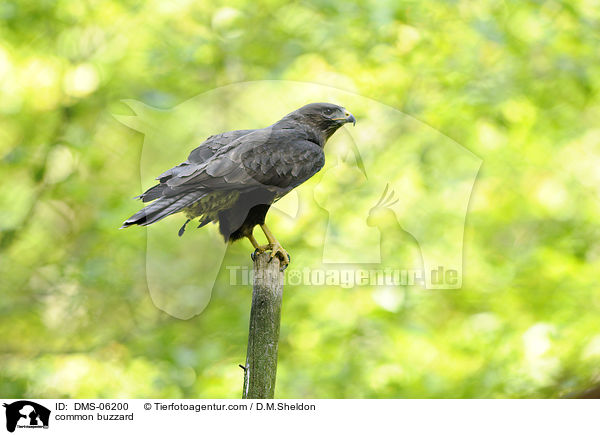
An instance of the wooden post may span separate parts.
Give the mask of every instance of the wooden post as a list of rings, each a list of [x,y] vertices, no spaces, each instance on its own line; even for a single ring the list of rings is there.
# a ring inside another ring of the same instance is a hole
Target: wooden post
[[[244,380],[243,394],[242,399],[268,399],[274,397],[277,363],[278,344],[279,338],[284,273],[280,269],[280,260],[276,258],[269,262],[270,252],[255,254],[254,267],[254,275],[252,301],[246,362]]]

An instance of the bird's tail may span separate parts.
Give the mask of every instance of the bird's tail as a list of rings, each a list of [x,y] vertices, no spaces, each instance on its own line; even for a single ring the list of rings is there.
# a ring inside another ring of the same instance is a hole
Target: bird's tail
[[[139,225],[144,226],[149,225],[162,219],[169,215],[176,213],[191,205],[200,199],[204,194],[204,192],[196,191],[172,197],[166,197],[160,198],[151,204],[143,208],[124,222],[121,228],[126,228],[133,225]]]

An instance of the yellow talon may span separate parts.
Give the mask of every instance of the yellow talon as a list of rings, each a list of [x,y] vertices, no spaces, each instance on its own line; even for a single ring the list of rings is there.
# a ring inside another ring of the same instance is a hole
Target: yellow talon
[[[283,270],[289,265],[290,261],[290,256],[284,248],[278,243],[272,244],[268,248],[272,251],[270,257],[270,261],[276,256],[278,256]]]
[[[269,243],[265,245],[259,245],[255,238],[251,235],[247,236],[250,241],[255,249],[254,253],[252,255],[253,260],[256,253],[261,253],[271,250],[270,261],[276,256],[280,259],[281,269],[284,270],[287,268],[290,262],[290,256],[288,253],[281,245],[267,227],[263,224],[261,227],[266,236]]]

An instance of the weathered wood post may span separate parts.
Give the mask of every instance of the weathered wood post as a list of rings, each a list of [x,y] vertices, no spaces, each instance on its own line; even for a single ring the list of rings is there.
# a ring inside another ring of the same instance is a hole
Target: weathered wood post
[[[274,397],[281,312],[284,272],[280,271],[280,260],[276,258],[269,262],[270,252],[255,254],[253,289],[248,342],[244,381],[243,394],[242,398],[255,399],[266,399]]]

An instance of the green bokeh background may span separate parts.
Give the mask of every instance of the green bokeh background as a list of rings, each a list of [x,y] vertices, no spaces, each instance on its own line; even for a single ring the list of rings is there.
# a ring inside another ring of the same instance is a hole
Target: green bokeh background
[[[136,210],[130,198],[140,191],[140,159],[144,136],[117,121],[113,114],[132,115],[122,99],[133,99],[161,109],[169,109],[205,91],[233,83],[256,80],[289,80],[322,84],[369,97],[412,116],[472,151],[483,160],[465,230],[464,273],[462,290],[428,291],[412,287],[385,290],[377,287],[294,287],[285,293],[276,397],[286,398],[560,397],[600,382],[599,195],[600,169],[600,5],[593,1],[433,1],[204,2],[20,0],[0,2],[0,390],[0,397],[135,397],[239,398],[248,327],[250,289],[227,285],[225,272],[204,312],[185,321],[159,311],[150,298],[145,277],[145,231],[115,231],[121,221]],[[298,259],[310,258],[312,246],[303,239],[322,212],[310,209],[303,224],[288,230],[286,247]],[[230,261],[248,262],[249,246],[244,241],[229,250]],[[427,175],[427,160],[410,170]],[[195,145],[176,150],[179,158]]]

